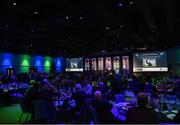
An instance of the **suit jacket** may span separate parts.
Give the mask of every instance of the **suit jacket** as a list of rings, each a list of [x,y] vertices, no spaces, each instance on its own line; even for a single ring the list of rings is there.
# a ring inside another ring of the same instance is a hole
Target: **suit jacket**
[[[156,112],[152,109],[151,109],[144,107],[138,107],[130,109],[127,113],[127,123],[129,124],[133,124],[131,123],[136,124],[154,124],[158,123],[157,116]]]

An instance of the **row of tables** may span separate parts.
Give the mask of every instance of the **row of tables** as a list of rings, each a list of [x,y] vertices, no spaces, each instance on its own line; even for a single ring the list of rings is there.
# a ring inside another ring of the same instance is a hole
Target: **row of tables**
[[[0,94],[2,95],[5,94],[9,94],[9,96],[16,97],[23,97],[25,92],[26,92],[26,91],[30,86],[28,84],[24,83],[20,84],[15,83],[11,84],[13,83],[9,84],[11,83],[7,84],[0,84],[0,88],[1,92]]]

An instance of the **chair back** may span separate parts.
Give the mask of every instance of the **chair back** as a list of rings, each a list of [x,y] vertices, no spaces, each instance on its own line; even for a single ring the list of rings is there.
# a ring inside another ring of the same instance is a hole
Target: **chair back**
[[[119,95],[115,95],[115,97],[116,103],[125,102],[125,98],[124,94],[117,94]]]
[[[49,115],[48,117],[48,109],[47,102],[44,100],[34,100],[33,103],[35,114],[38,119],[43,120],[48,119]]]

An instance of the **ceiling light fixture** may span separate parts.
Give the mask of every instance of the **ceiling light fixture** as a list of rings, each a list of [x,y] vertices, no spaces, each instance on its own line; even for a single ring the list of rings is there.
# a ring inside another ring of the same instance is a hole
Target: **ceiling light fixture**
[[[131,1],[130,4],[132,5],[134,2]]]
[[[124,5],[121,3],[119,3],[118,6],[121,7]]]
[[[13,6],[16,6],[17,5],[16,2],[13,2]]]
[[[106,50],[101,50],[103,51],[99,51],[102,53],[106,53]]]
[[[39,13],[36,11],[34,11],[34,14],[37,15]]]
[[[106,27],[106,30],[109,30],[109,27]]]
[[[66,17],[67,21],[69,18],[67,15]]]

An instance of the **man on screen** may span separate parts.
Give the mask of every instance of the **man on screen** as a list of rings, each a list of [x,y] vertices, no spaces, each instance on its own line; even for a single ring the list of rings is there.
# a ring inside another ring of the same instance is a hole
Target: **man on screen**
[[[77,68],[77,63],[71,63],[71,68]]]
[[[146,59],[146,63],[148,66],[152,66],[152,65],[151,61],[147,60]]]

